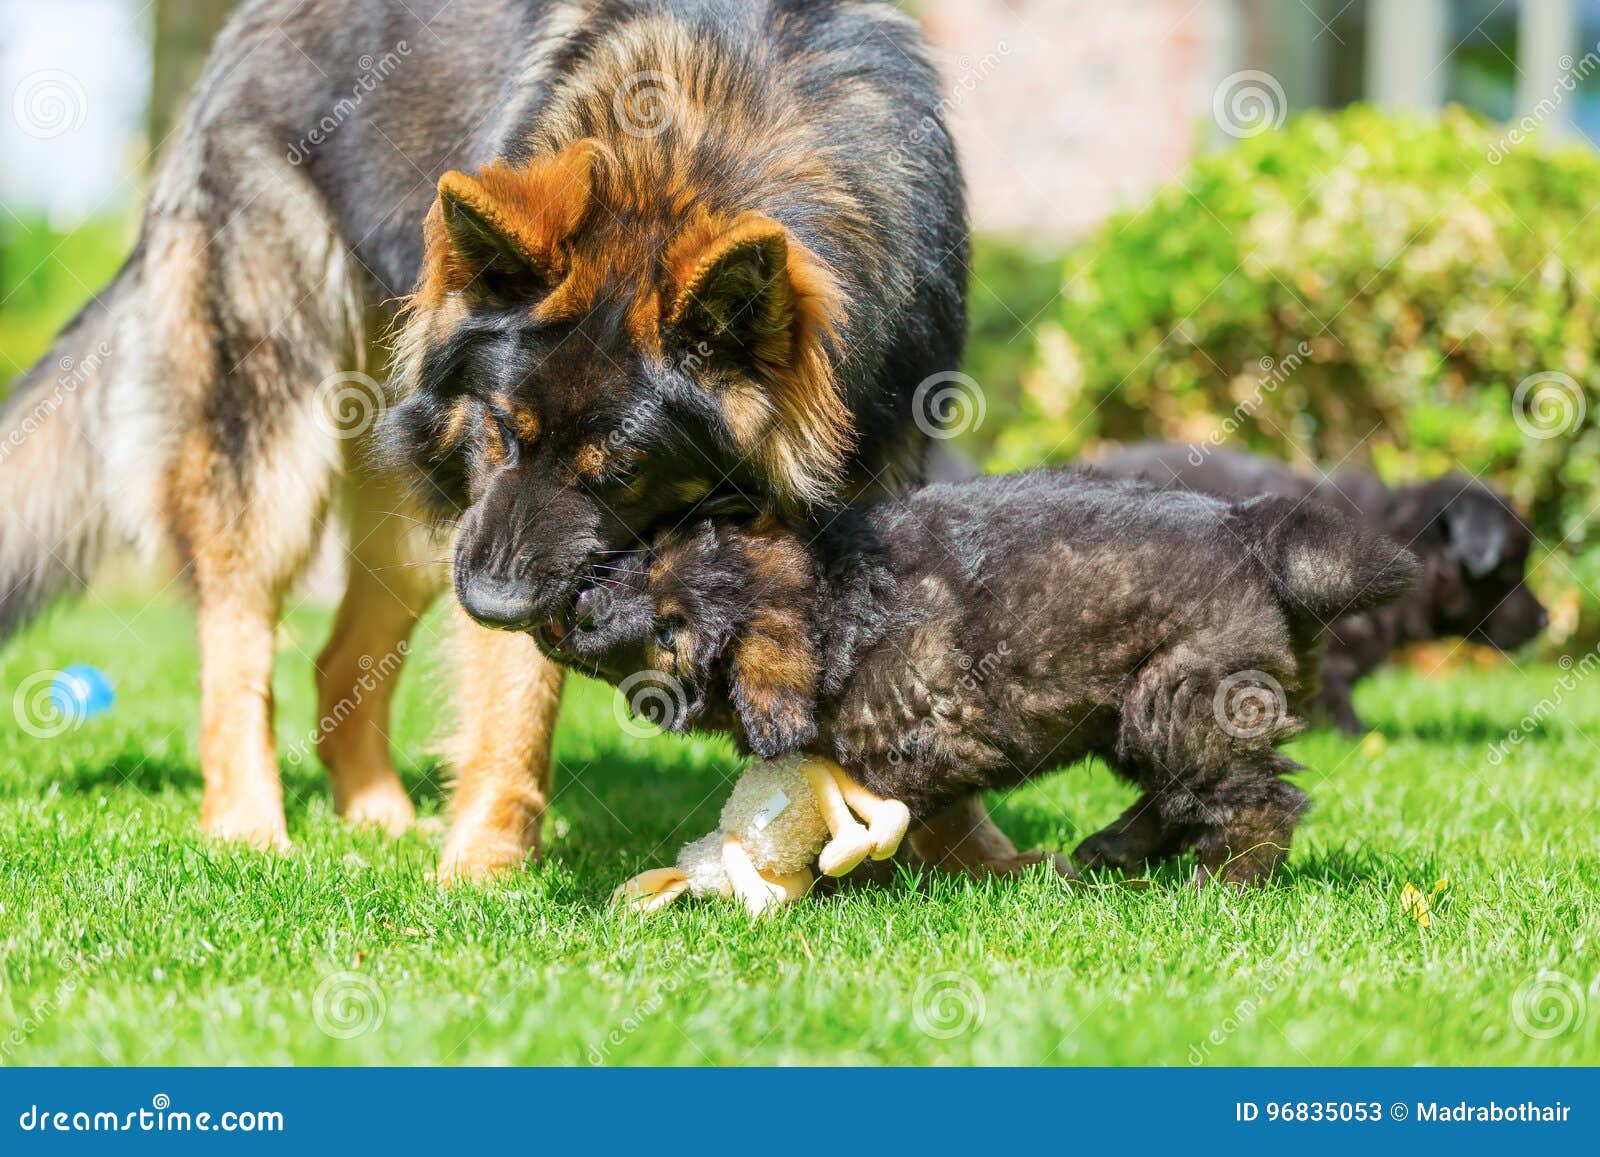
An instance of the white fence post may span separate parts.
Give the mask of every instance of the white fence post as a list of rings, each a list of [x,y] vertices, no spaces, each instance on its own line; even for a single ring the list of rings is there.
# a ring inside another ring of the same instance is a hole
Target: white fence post
[[[1370,6],[1366,66],[1368,98],[1385,109],[1430,110],[1442,107],[1446,89],[1445,58],[1448,52],[1448,12],[1445,0],[1378,0]]]
[[[1543,137],[1557,140],[1572,136],[1571,104],[1576,98],[1576,91],[1568,91],[1568,85],[1577,81],[1572,75],[1578,32],[1574,0],[1523,0],[1519,18],[1517,117],[1535,120]]]

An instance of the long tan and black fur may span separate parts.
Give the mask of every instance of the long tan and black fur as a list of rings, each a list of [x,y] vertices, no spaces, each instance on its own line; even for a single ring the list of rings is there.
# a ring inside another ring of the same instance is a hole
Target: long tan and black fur
[[[91,575],[104,549],[129,540],[174,554],[197,599],[206,831],[272,845],[287,840],[273,733],[274,622],[328,512],[340,512],[350,530],[349,586],[318,668],[321,752],[346,817],[399,829],[413,816],[387,747],[394,666],[422,611],[451,577],[471,618],[461,617],[456,821],[443,857],[446,876],[478,874],[515,863],[537,842],[560,677],[516,628],[562,607],[597,556],[695,508],[814,509],[850,492],[915,478],[922,454],[909,403],[918,380],[959,361],[967,241],[957,168],[917,29],[893,4],[845,0],[250,0],[221,35],[180,130],[165,145],[137,247],[117,279],[64,332],[6,406],[7,451],[0,463],[0,627],[10,630]]]

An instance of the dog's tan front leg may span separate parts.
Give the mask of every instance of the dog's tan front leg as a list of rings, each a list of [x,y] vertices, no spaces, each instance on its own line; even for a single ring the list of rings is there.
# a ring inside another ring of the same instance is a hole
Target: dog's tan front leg
[[[222,594],[201,585],[197,617],[201,662],[201,717],[200,758],[204,782],[201,825],[208,836],[246,841],[261,848],[288,848],[281,783],[274,753],[272,677],[276,612],[264,599]]]
[[[411,824],[415,811],[395,768],[389,742],[391,705],[416,621],[449,577],[441,562],[449,546],[419,515],[407,514],[405,492],[390,480],[367,475],[358,452],[348,452],[352,461],[345,486],[349,542],[346,588],[331,635],[317,661],[319,721],[315,732],[317,751],[329,771],[337,810],[348,823],[375,825],[395,834]]]
[[[479,879],[518,866],[529,852],[539,852],[539,827],[550,792],[550,751],[562,684],[562,671],[543,657],[531,639],[525,634],[495,631],[479,626],[457,607],[459,727],[449,749],[457,774],[452,824],[438,871],[442,880]]]

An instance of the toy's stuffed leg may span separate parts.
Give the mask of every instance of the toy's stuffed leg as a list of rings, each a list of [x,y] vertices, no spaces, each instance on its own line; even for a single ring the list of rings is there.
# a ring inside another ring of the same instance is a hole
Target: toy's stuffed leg
[[[758,917],[779,906],[793,902],[804,895],[810,883],[809,873],[798,873],[792,876],[770,877],[761,874],[738,839],[730,834],[724,840],[722,852],[723,865],[734,894],[741,901],[752,916]]]
[[[873,852],[874,842],[868,830],[858,822],[848,806],[833,773],[834,763],[825,760],[808,759],[802,769],[832,838],[818,856],[818,867],[827,876],[842,877],[857,866]]]
[[[847,805],[866,822],[873,845],[871,856],[873,860],[884,860],[895,854],[907,832],[910,821],[909,809],[901,801],[881,798],[861,786],[841,766],[833,765],[831,773]]]
[[[686,892],[689,887],[689,878],[677,868],[662,868],[649,870],[638,875],[618,887],[613,893],[612,902],[626,905],[629,909],[642,914],[650,914],[660,910]]]

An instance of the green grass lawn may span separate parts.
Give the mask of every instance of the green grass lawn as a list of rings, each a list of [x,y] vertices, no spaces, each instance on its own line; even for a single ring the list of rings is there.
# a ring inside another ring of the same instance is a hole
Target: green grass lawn
[[[1594,816],[1600,771],[1600,696],[1583,689],[1497,769],[1486,747],[1554,688],[1558,668],[1501,669],[1434,681],[1394,672],[1364,686],[1358,702],[1386,741],[1313,733],[1294,744],[1316,807],[1279,883],[1253,894],[1192,893],[1181,870],[1159,873],[1150,889],[1069,890],[1047,875],[981,884],[948,880],[805,902],[759,925],[730,905],[682,904],[652,923],[618,916],[605,905],[612,886],[712,826],[735,759],[716,741],[628,738],[615,727],[608,690],[574,680],[558,739],[558,791],[546,827],[546,861],[502,884],[446,890],[427,880],[441,837],[440,765],[425,752],[448,723],[438,715],[444,681],[431,620],[402,686],[398,735],[403,769],[430,824],[397,843],[340,826],[316,767],[285,765],[294,853],[275,857],[208,844],[198,835],[197,678],[189,615],[180,605],[118,600],[63,611],[0,651],[0,683],[8,697],[31,673],[82,661],[102,666],[118,684],[115,709],[53,739],[35,739],[0,712],[0,1063],[13,1064],[759,1064],[786,1063],[1029,1064],[1567,1064],[1600,1062],[1600,843]],[[1130,793],[1101,768],[1081,768],[993,801],[1000,823],[1022,844],[1066,849],[1121,811]],[[280,741],[287,751],[313,723],[310,663],[328,619],[298,611],[284,628],[278,681]],[[1443,880],[1427,927],[1405,911],[1401,890]]]

